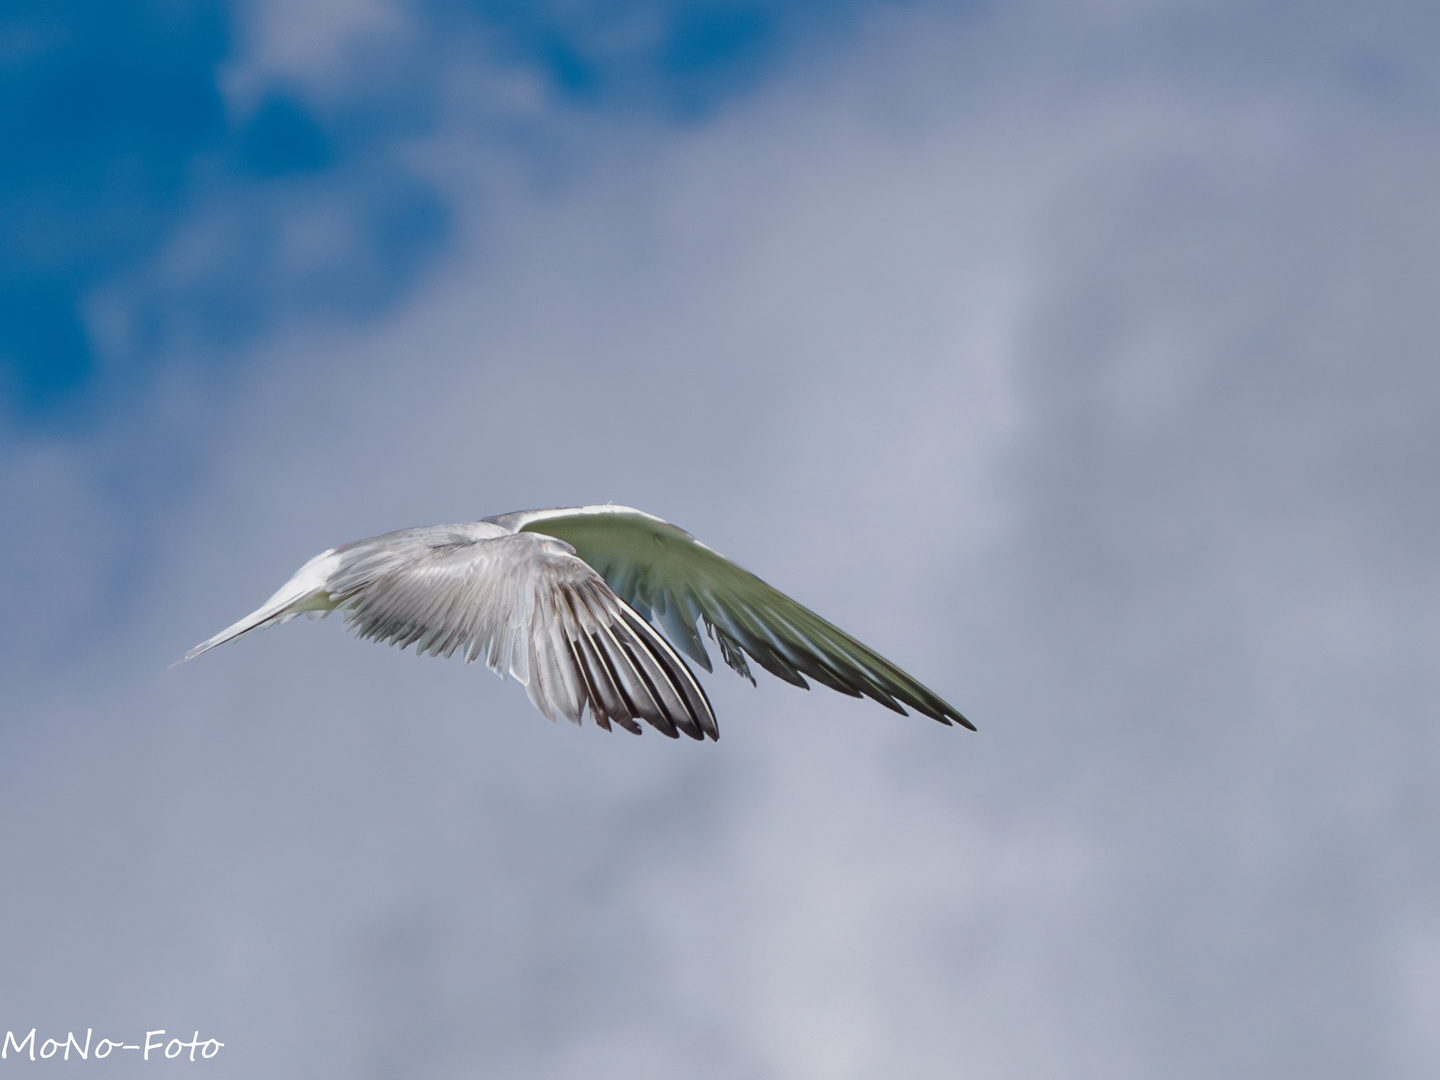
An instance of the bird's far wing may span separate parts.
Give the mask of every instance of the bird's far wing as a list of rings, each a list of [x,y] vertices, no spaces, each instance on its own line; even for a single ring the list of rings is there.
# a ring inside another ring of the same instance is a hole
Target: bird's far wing
[[[447,657],[460,651],[468,662],[481,659],[502,677],[510,673],[526,686],[533,704],[550,719],[562,716],[578,725],[587,706],[597,723],[609,730],[611,720],[638,734],[640,718],[670,737],[719,738],[714,716],[702,688],[670,645],[608,587],[602,578],[563,543],[534,533],[476,537],[457,526],[408,531],[335,549],[336,566],[325,587],[330,601],[362,637]]]
[[[903,715],[902,703],[946,725],[953,721],[973,730],[973,726],[960,712],[890,662],[838,628],[667,522],[627,507],[601,506],[566,510],[536,511],[494,519],[522,532],[542,533],[565,541],[606,580],[612,590],[639,612],[658,621],[682,650],[708,670],[713,670],[696,625],[701,620],[730,667],[753,681],[743,653],[780,678],[806,688],[805,675],[846,695],[868,696]]]

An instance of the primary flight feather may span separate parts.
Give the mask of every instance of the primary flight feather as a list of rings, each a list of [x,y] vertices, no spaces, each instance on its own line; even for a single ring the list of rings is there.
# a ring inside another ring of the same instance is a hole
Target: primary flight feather
[[[607,731],[613,722],[638,735],[640,719],[670,737],[719,738],[709,700],[677,649],[710,672],[712,665],[696,624],[702,624],[730,668],[754,682],[746,657],[793,685],[808,688],[805,676],[850,696],[867,696],[903,715],[907,706],[942,723],[974,727],[953,707],[874,651],[669,523],[632,508],[607,505],[517,512],[473,522],[402,530],[332,548],[310,560],[260,609],[187,652],[182,662],[257,628],[278,625],[306,612],[319,617],[338,608],[361,637],[447,657],[458,652],[524,684],[532,702],[549,720],[561,716],[579,725],[586,710]]]

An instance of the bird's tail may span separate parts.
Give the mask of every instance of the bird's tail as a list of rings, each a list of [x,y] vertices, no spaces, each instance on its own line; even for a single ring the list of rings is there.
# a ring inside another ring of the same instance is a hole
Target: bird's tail
[[[260,608],[190,650],[181,658],[170,665],[171,669],[254,629],[278,625],[305,613],[324,614],[336,608],[326,587],[332,568],[334,548],[310,560]]]

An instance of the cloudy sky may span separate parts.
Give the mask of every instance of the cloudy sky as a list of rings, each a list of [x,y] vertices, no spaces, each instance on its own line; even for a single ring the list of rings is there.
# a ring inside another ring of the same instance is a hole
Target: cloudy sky
[[[1433,1077],[1440,1068],[1440,612],[1440,80],[1434,5],[1124,0],[955,4],[866,0],[295,0],[21,3],[0,16],[0,662],[6,702],[0,724],[0,1031],[143,1042],[148,1029],[226,1043],[211,1063],[0,1061],[5,1075],[440,1078],[859,1080]],[[168,673],[171,660],[255,606],[319,549],[392,528],[603,500],[635,505],[674,521],[903,664],[977,722],[977,735],[763,676],[757,689],[722,669],[707,680],[723,733],[718,745],[551,725],[489,672],[353,642],[336,619],[257,634]]]

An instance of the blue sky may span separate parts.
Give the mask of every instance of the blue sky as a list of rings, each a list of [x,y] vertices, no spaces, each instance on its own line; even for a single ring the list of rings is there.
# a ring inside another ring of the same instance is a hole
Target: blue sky
[[[965,4],[402,3],[391,0],[259,0],[246,4],[6,8],[0,157],[1,607],[0,1030],[212,1033],[228,1044],[212,1075],[860,1080],[1432,1077],[1440,1067],[1440,793],[1440,618],[1440,366],[1440,96],[1435,5],[1140,2]],[[703,676],[723,737],[703,747],[544,723],[512,681],[352,640],[335,619],[250,636],[167,673],[171,660],[257,605],[316,551],[398,527],[612,499],[671,519],[903,665],[977,721],[974,735],[772,679]]]
[[[659,124],[693,124],[757,85],[808,40],[842,33],[860,5],[800,3],[418,3],[397,6],[413,26],[396,40],[368,41],[365,76],[343,80],[322,104],[285,77],[269,80],[242,99],[225,97],[221,74],[246,51],[245,8],[218,3],[8,4],[0,36],[5,45],[0,142],[8,149],[0,194],[9,228],[0,261],[6,317],[0,335],[12,420],[41,426],[99,408],[148,377],[178,306],[197,329],[188,363],[223,364],[272,327],[279,309],[300,317],[364,318],[383,308],[425,272],[448,241],[449,212],[444,195],[393,157],[394,145],[432,131],[442,107],[436,58],[473,48],[468,60],[535,74],[557,109],[651,117]],[[299,185],[346,192],[345,225],[361,255],[318,266],[294,298],[271,294],[277,253],[263,221],[210,253],[202,272],[175,293],[142,288],[126,297],[124,343],[98,341],[88,304],[108,284],[143,275],[189,216],[228,202],[250,202]],[[543,135],[521,126],[507,135],[512,146]]]

